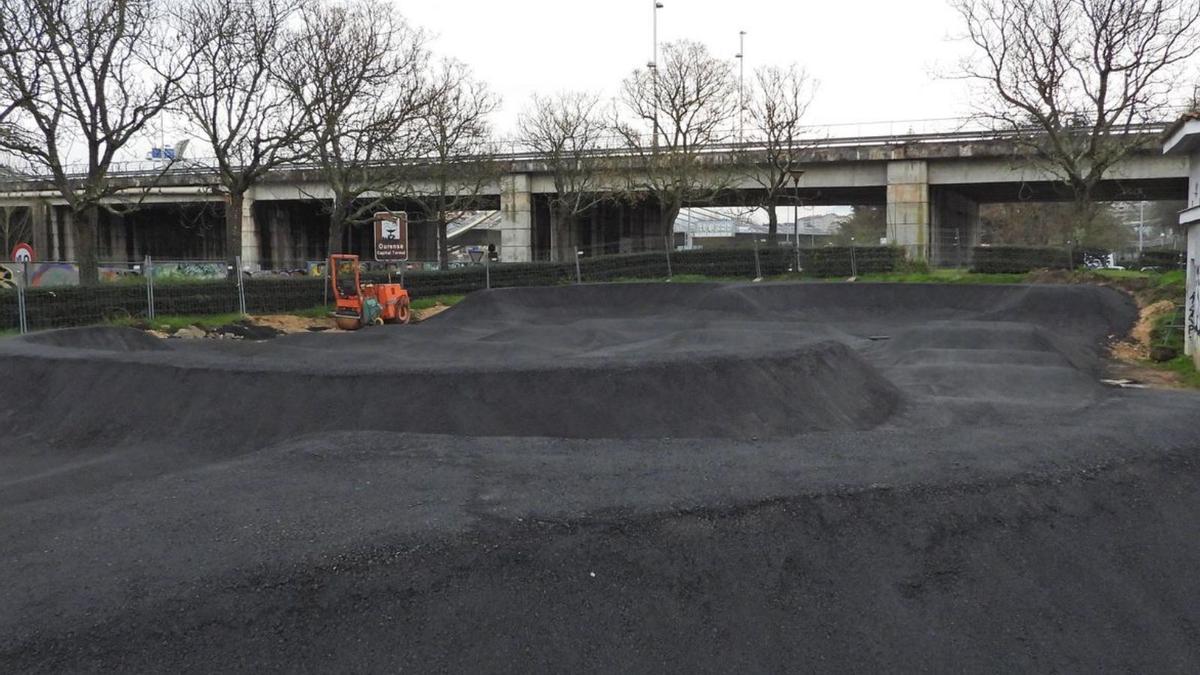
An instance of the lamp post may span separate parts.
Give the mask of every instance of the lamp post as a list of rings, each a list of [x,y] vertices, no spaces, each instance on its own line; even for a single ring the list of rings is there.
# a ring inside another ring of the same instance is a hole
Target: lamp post
[[[652,0],[653,4],[652,35],[652,59],[647,65],[652,75],[652,85],[654,89],[653,140],[653,147],[657,150],[659,137],[659,121],[658,117],[660,104],[659,93],[658,59],[659,55],[658,30],[658,13],[665,5],[657,0]]]
[[[735,57],[739,62],[738,106],[738,138],[739,142],[744,142],[744,116],[745,106],[744,81],[745,51],[744,47],[745,41],[746,31],[743,30],[739,32],[739,51]]]

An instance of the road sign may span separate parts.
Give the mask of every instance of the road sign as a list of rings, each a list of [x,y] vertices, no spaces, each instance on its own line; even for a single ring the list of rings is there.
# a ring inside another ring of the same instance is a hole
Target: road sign
[[[473,247],[467,250],[471,260],[473,264],[478,264],[482,261],[483,257],[483,250],[478,247]]]
[[[11,259],[15,262],[20,263],[31,262],[35,262],[35,253],[33,247],[27,243],[18,243],[13,249],[11,253]]]
[[[408,260],[408,222],[406,213],[381,212],[374,215],[375,260],[381,262],[404,262]]]

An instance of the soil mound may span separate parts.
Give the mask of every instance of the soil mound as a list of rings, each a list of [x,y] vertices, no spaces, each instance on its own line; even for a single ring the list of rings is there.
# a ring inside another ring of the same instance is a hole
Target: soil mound
[[[0,662],[1,671],[658,671],[994,671],[1200,671],[1200,537],[1200,396],[1184,393],[1100,387],[1101,349],[1133,322],[1132,305],[1114,290],[1087,287],[680,284],[524,289],[480,293],[426,323],[336,335],[299,333],[274,340],[158,340],[118,329],[63,331],[0,342],[0,359],[11,384],[0,407],[0,568]]]

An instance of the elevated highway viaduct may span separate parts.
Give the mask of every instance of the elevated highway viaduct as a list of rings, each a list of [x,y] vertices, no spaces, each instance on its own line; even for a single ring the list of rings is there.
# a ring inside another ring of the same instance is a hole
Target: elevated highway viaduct
[[[823,139],[807,147],[795,196],[805,205],[886,205],[888,243],[903,247],[911,258],[941,262],[948,259],[947,242],[970,247],[979,239],[979,205],[984,203],[1064,200],[1066,196],[1052,173],[1029,162],[1013,140],[991,134],[962,132],[946,134],[917,134]],[[650,200],[621,201],[595,207],[571,228],[552,223],[548,206],[555,182],[544,161],[531,154],[513,153],[494,157],[503,173],[483,188],[483,208],[500,209],[500,259],[511,262],[568,258],[577,247],[622,252],[664,247],[666,239],[659,225],[659,207]],[[311,167],[292,167],[269,174],[248,196],[244,204],[241,252],[244,265],[269,268],[287,261],[322,258],[325,254],[324,208],[332,193]],[[112,175],[113,183],[125,190],[113,202],[139,201],[139,208],[125,216],[106,216],[101,228],[99,250],[105,259],[138,259],[153,244],[152,228],[188,208],[207,204],[212,227],[221,229],[222,196],[213,170],[198,162],[172,168],[124,167]],[[1188,159],[1160,153],[1157,133],[1147,132],[1146,150],[1134,154],[1111,170],[1098,190],[1100,200],[1181,200],[1187,198]],[[71,260],[74,250],[69,211],[48,182],[32,177],[0,178],[0,205],[26,210],[33,224],[33,242],[45,259]],[[729,186],[718,197],[698,206],[755,204],[762,186],[745,170],[731,173],[735,157],[753,156],[753,148],[715,147],[705,156],[711,171]],[[434,228],[415,222],[412,233],[414,251],[434,251]],[[352,249],[366,248],[365,233],[355,232],[348,243]],[[212,257],[223,257],[223,236],[212,236],[213,244]],[[633,173],[639,170],[637,158],[627,157],[617,163]],[[628,186],[627,175],[611,175],[612,188]],[[400,199],[389,208],[412,210]]]

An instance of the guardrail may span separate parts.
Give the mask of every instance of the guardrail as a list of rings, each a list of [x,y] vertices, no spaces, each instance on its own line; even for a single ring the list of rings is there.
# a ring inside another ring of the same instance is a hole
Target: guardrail
[[[1000,141],[1037,133],[1037,129],[998,129],[986,127],[973,118],[934,118],[936,119],[803,126],[798,144],[805,149],[898,145],[943,142]],[[109,178],[140,178],[165,176],[210,176],[217,171],[216,158],[179,159],[171,163],[149,160],[115,162],[109,172]],[[533,150],[517,141],[509,139],[498,143],[494,152],[479,155],[456,157],[449,161],[486,161],[502,163],[536,162],[544,159],[546,155]],[[640,153],[621,136],[607,136],[591,155],[606,158],[637,157]],[[752,140],[709,144],[703,147],[704,153],[749,153],[769,149],[763,141]],[[1169,126],[1168,122],[1132,125],[1127,128],[1128,134],[1147,135],[1163,134]],[[404,160],[372,162],[364,166],[389,166],[430,164],[429,156]],[[312,163],[296,163],[278,167],[279,172],[299,172],[317,170],[319,165]],[[50,174],[23,173],[16,182],[35,182],[51,180]],[[84,177],[83,165],[68,167],[68,178]],[[648,135],[638,141],[645,147],[653,144]],[[905,129],[901,134],[894,131],[897,127]],[[750,130],[748,135],[755,136],[755,130]],[[870,129],[877,133],[862,133]]]

